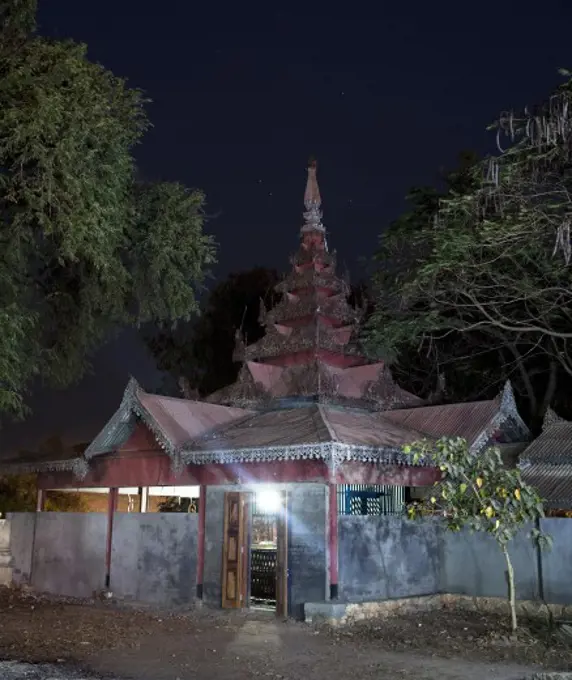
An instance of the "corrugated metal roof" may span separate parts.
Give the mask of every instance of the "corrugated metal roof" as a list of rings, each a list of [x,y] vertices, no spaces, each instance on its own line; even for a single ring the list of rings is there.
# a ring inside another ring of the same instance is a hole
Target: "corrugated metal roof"
[[[269,411],[238,420],[220,428],[191,443],[188,447],[194,450],[229,450],[268,447],[282,447],[333,442],[356,445],[387,447],[398,447],[422,438],[420,433],[390,421],[379,414],[365,411],[362,412],[320,405],[311,405],[303,408],[285,409]]]
[[[536,440],[531,443],[523,453],[520,458],[521,465],[543,463],[554,465],[565,464],[572,464],[572,423],[564,422],[558,422],[545,429]]]
[[[385,418],[422,433],[426,436],[438,438],[444,436],[457,436],[465,438],[471,444],[480,435],[499,410],[499,401],[495,399],[489,401],[439,405],[389,411],[383,414]]]
[[[147,394],[141,390],[137,395],[140,403],[151,416],[168,440],[172,443],[175,448],[187,441],[195,438],[216,427],[252,414],[253,412],[244,409],[229,407],[203,402]]]
[[[217,429],[201,438],[195,440],[188,446],[193,450],[227,450],[269,447],[302,445],[308,443],[320,443],[332,440],[328,430],[316,405],[306,408],[284,409],[259,413],[239,420]]]
[[[567,509],[572,508],[572,423],[560,420],[551,420],[537,439],[532,442],[519,457],[519,465],[523,480],[537,489],[538,493],[545,501],[547,507],[558,509]]]
[[[534,487],[545,502],[546,507],[563,510],[572,508],[572,461],[564,465],[552,465],[543,463],[530,465],[523,468],[521,472],[522,479],[529,485]]]
[[[361,412],[331,407],[323,407],[326,417],[336,436],[336,440],[343,443],[358,445],[399,447],[422,439],[424,435],[408,427],[396,423],[385,417],[385,413],[381,414],[368,412]]]

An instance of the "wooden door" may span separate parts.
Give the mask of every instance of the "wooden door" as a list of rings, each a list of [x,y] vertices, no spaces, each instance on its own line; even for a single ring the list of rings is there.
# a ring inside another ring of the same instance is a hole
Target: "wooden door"
[[[247,601],[246,595],[247,591],[246,586],[248,566],[247,557],[247,533],[248,507],[246,494],[229,492],[225,494],[224,513],[223,558],[222,589],[222,608],[241,608],[245,606]]]
[[[286,618],[288,615],[288,525],[287,502],[287,492],[281,490],[280,495],[281,500],[279,510],[277,514],[277,551],[276,574],[276,616]]]

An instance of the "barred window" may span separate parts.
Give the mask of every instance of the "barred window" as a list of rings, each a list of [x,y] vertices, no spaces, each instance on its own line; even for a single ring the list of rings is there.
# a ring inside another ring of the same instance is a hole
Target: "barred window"
[[[405,511],[405,507],[407,500],[408,487],[387,485],[337,485],[338,515],[367,515],[371,516],[396,515],[402,515]]]

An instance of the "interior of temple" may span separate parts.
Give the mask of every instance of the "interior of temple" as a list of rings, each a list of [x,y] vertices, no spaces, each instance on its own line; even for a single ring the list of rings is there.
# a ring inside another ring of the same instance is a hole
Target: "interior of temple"
[[[250,552],[250,605],[254,607],[271,608],[276,608],[277,543],[278,525],[277,521],[280,508],[280,493],[270,487],[254,493],[252,500],[252,514]]]

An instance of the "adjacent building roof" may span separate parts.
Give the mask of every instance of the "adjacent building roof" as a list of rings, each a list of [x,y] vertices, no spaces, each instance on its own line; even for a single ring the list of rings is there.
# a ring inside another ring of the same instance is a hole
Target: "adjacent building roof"
[[[560,510],[572,509],[572,423],[564,420],[556,415],[553,411],[549,410],[546,415],[543,426],[543,430],[539,437],[530,444],[520,456],[519,463],[523,480],[537,489],[538,493],[545,501],[546,507]]]
[[[56,453],[47,451],[21,451],[3,456],[0,462],[0,474],[25,474],[46,471],[62,471],[71,470],[80,477],[87,473],[88,466],[83,454],[86,445],[78,445],[64,448]]]

